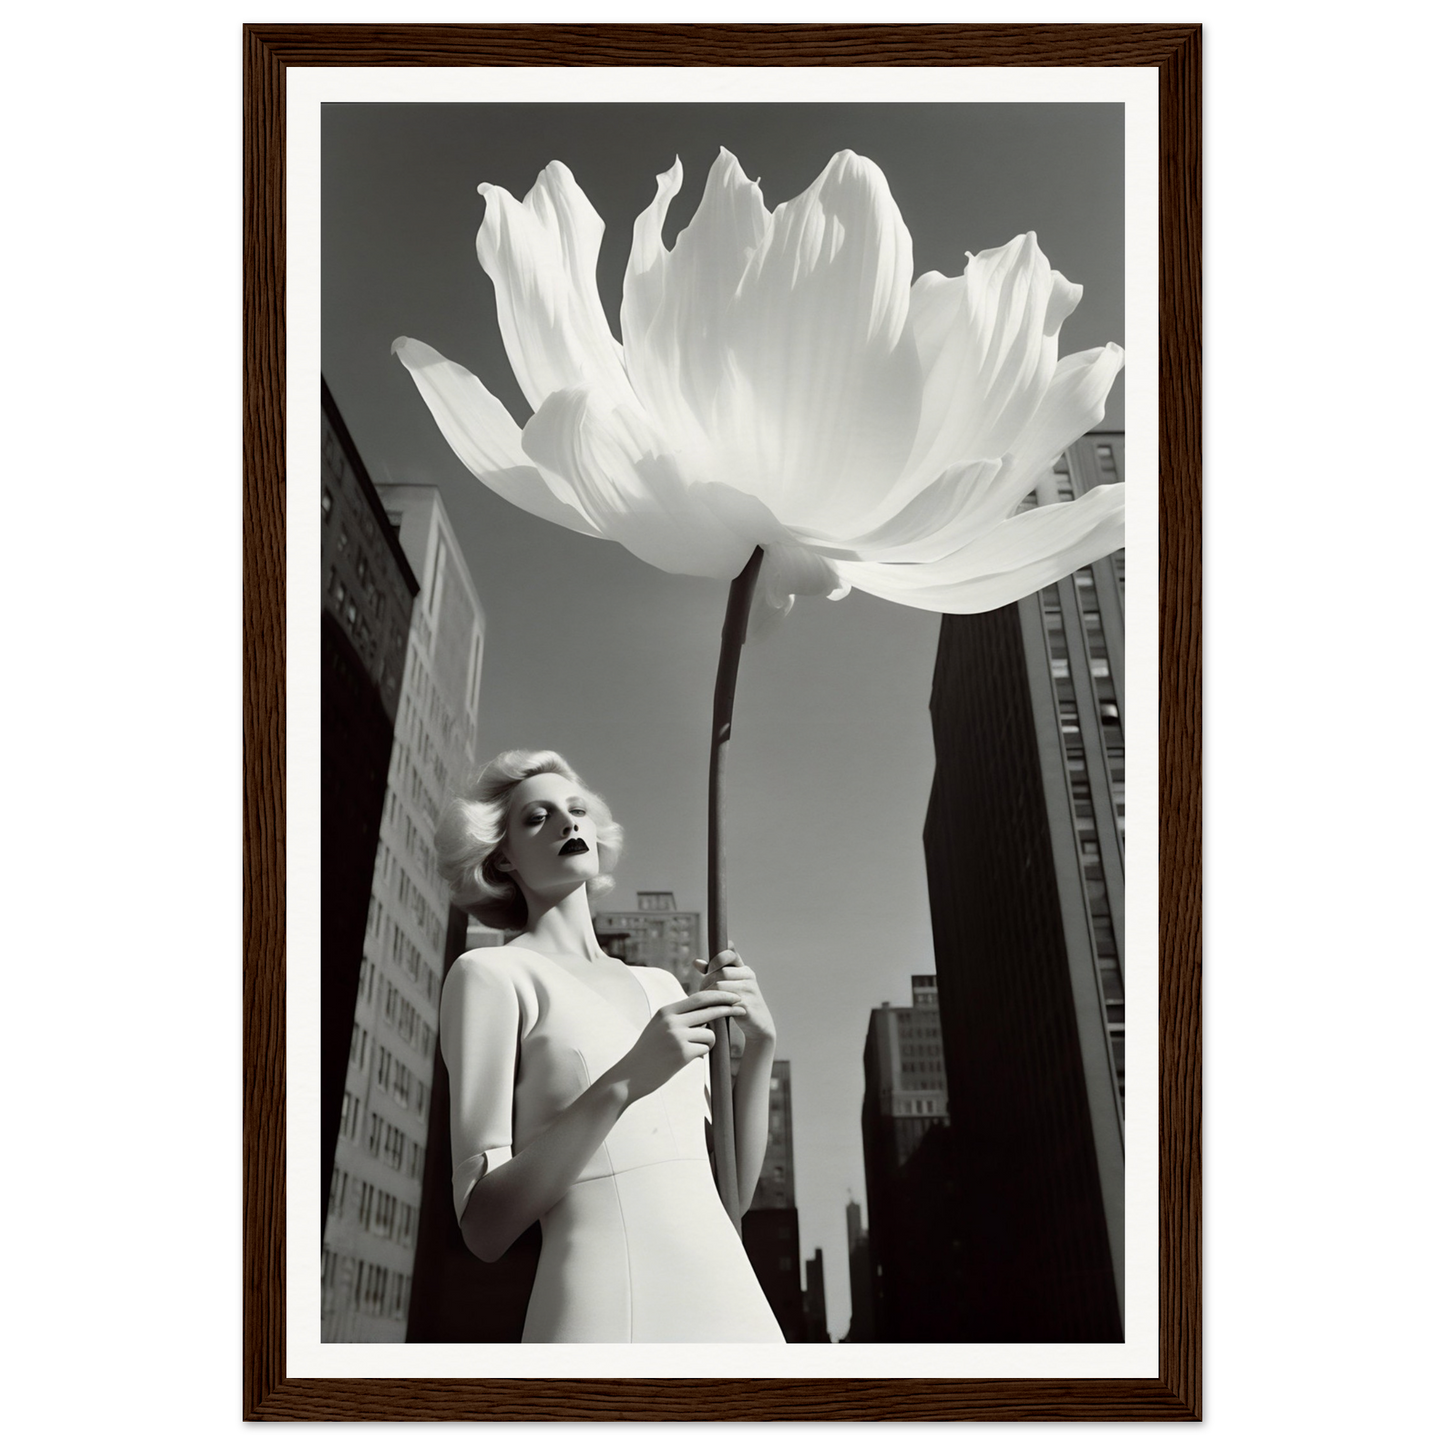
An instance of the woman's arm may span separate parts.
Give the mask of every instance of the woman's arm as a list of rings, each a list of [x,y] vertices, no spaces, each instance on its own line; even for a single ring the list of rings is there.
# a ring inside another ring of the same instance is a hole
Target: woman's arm
[[[515,1016],[509,1021],[495,985],[478,971],[462,976],[443,1004],[444,1050],[453,1100],[453,1160],[470,1160],[485,1154],[492,1156],[459,1213],[462,1235],[470,1250],[489,1263],[498,1259],[520,1234],[563,1197],[630,1102],[655,1090],[687,1063],[709,1052],[712,1019],[742,1012],[737,993],[712,989],[665,1006],[653,1016],[629,1053],[565,1108],[539,1135],[514,1154],[510,1152],[511,1079],[515,1068]]]
[[[460,1219],[461,1232],[470,1251],[489,1263],[499,1259],[519,1235],[559,1200],[575,1180],[635,1096],[628,1079],[619,1073],[620,1065],[596,1081],[556,1117],[548,1127],[526,1147],[482,1175],[472,1189]]]
[[[734,1118],[740,1207],[745,1213],[751,1202],[762,1171],[769,1133],[770,1087],[775,1040],[757,1041],[748,1040],[734,1085]]]
[[[762,1171],[768,1140],[772,1067],[776,1046],[776,1032],[771,1013],[758,987],[755,974],[731,948],[719,954],[708,966],[697,960],[696,966],[707,971],[704,982],[710,988],[723,988],[741,996],[744,1012],[737,1022],[745,1038],[745,1048],[734,1083],[733,1108],[740,1207],[747,1212]]]

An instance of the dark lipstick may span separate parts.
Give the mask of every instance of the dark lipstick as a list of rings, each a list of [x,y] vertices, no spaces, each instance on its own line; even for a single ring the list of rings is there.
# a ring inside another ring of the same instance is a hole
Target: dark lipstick
[[[585,853],[591,851],[583,838],[577,837],[572,837],[559,849],[559,856],[572,854]]]

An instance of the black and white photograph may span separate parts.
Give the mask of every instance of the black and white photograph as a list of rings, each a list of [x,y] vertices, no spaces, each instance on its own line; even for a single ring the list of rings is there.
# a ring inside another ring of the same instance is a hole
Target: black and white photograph
[[[1133,1006],[1125,925],[1125,352],[1126,305],[1125,106],[1121,101],[594,102],[560,97],[542,102],[322,103],[319,136],[319,356],[314,385],[321,469],[310,503],[320,536],[319,1292],[320,1343],[774,1345],[784,1374],[790,1345],[1111,1345],[1154,1330],[1126,1310],[1126,1021]],[[1146,1104],[1156,1075],[1149,1048],[1137,1064]]]

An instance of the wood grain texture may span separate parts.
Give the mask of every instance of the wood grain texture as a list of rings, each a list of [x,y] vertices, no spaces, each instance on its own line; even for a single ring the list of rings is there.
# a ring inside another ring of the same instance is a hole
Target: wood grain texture
[[[248,1420],[1001,1420],[1201,1419],[1201,34],[1199,25],[896,26],[246,26],[244,30],[244,1415]],[[1160,1372],[1156,1380],[292,1380],[285,1377],[285,73],[288,66],[717,65],[1152,66],[1160,73]]]

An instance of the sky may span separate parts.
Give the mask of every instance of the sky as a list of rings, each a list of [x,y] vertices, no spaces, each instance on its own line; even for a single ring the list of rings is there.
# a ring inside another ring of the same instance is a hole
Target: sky
[[[422,340],[475,373],[521,423],[529,414],[500,344],[492,285],[476,261],[475,237],[485,210],[478,183],[501,184],[520,199],[549,161],[564,160],[607,224],[598,270],[600,295],[615,332],[633,219],[653,198],[656,176],[680,157],[686,175],[665,231],[668,242],[691,216],[720,145],[732,151],[772,207],[804,190],[837,151],[848,148],[879,163],[913,239],[915,271],[962,272],[967,257],[1032,229],[1053,266],[1083,287],[1083,300],[1061,331],[1061,354],[1124,340],[1123,117],[1121,105],[951,105],[350,105],[325,107],[322,161],[322,349],[324,374],[373,479],[438,486],[487,615],[478,757],[512,747],[555,748],[607,799],[628,837],[608,907],[631,907],[638,889],[672,889],[680,908],[706,910],[706,792],[711,698],[727,583],[660,573],[613,543],[583,537],[518,510],[491,493],[456,460],[390,345],[399,334]],[[868,1012],[883,1002],[908,1003],[910,975],[932,972],[932,943],[921,836],[934,765],[928,704],[939,617],[854,592],[840,601],[802,597],[780,629],[743,647],[726,781],[729,934],[758,977],[779,1028],[778,1056],[792,1061],[796,1189],[803,1257],[824,1249],[830,1334],[841,1338],[851,1315],[843,1216],[849,1193],[866,1205],[859,1121]],[[1124,426],[1122,386],[1116,382],[1104,427]]]

